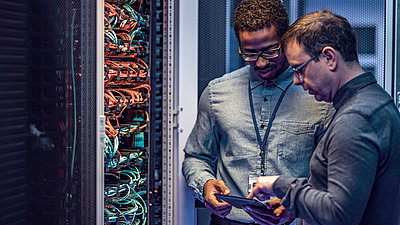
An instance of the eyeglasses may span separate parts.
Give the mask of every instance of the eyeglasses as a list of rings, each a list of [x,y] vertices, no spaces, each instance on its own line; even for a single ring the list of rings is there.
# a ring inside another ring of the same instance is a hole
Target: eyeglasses
[[[260,56],[263,58],[268,60],[274,58],[278,57],[280,54],[280,50],[281,46],[280,45],[276,48],[272,48],[264,51],[260,53],[242,53],[239,45],[239,54],[245,61],[249,62],[253,61],[257,61]]]
[[[299,78],[302,76],[301,71],[306,65],[321,54],[322,53],[319,53],[315,55],[305,62],[299,66],[297,67],[292,67],[292,71],[293,70],[295,75]]]

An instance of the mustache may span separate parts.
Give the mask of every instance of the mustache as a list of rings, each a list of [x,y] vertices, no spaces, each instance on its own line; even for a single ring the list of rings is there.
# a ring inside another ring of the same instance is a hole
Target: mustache
[[[259,70],[272,69],[276,68],[276,65],[274,64],[269,63],[269,64],[263,67],[262,67],[255,66],[255,68],[254,66],[255,70]]]

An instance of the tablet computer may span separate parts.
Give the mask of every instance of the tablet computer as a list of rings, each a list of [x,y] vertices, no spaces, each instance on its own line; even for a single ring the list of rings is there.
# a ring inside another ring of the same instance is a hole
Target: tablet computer
[[[226,202],[230,203],[233,206],[240,209],[244,206],[248,205],[257,207],[266,208],[266,206],[261,202],[255,199],[250,199],[242,197],[225,195],[219,194],[215,194],[216,197],[225,201]]]

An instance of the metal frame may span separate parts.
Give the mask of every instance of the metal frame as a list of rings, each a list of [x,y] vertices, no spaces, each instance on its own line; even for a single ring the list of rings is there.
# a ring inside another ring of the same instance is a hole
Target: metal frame
[[[177,194],[178,192],[178,219],[175,224],[183,225],[192,224],[196,224],[196,214],[195,203],[192,191],[187,186],[186,181],[182,173],[182,163],[184,159],[184,148],[188,137],[195,123],[197,113],[198,91],[198,44],[199,0],[192,0],[190,1],[180,1],[179,6],[179,42],[178,46],[179,52],[178,69],[179,81],[178,91],[179,89],[178,99],[179,104],[178,119],[179,123],[178,134],[178,168],[176,176],[178,180]]]
[[[398,108],[400,112],[400,90],[398,90],[397,86],[397,82],[400,82],[400,80],[398,80],[400,77],[398,69],[399,65],[400,65],[398,61],[398,53],[400,52],[398,48],[399,46],[399,38],[398,40],[399,29],[398,29],[400,16],[398,12],[400,4],[400,2],[395,0],[393,0],[394,10],[395,10],[393,14],[394,18],[394,32],[393,30],[394,35],[393,44],[394,54],[393,61],[394,59],[393,72],[393,97],[397,107],[399,107]]]
[[[231,7],[231,0],[226,0],[226,13],[225,11],[226,16],[225,27],[226,25],[225,35],[226,39],[225,48],[226,49],[225,54],[225,73],[229,73],[230,71],[230,54],[231,56],[230,49],[230,34],[231,20],[231,15],[230,11]]]
[[[162,127],[163,133],[163,138],[162,142],[163,148],[162,159],[163,157],[162,170],[162,219],[162,224],[169,225],[173,225],[177,217],[177,204],[177,195],[175,192],[177,185],[177,180],[175,176],[178,173],[176,164],[177,152],[175,148],[177,141],[177,136],[176,132],[177,124],[176,95],[175,91],[177,91],[176,84],[176,79],[173,78],[176,73],[175,34],[175,0],[164,0],[163,19],[164,34],[163,37],[163,53],[164,57],[163,64],[163,123]]]
[[[104,159],[105,135],[105,127],[104,104],[104,77],[103,73],[104,69],[104,15],[104,0],[97,0],[97,19],[96,23],[97,31],[96,40],[97,50],[96,54],[97,58],[97,66],[96,64],[97,71],[96,75],[97,79],[97,100],[96,98],[98,122],[96,128],[96,133],[97,145],[96,152],[97,150],[96,168],[97,166],[96,181],[97,185],[96,186],[96,225],[104,225]]]
[[[392,96],[395,97],[393,92],[394,88],[393,82],[394,80],[394,75],[396,71],[396,67],[394,58],[397,57],[395,53],[395,45],[396,41],[393,37],[395,36],[396,32],[396,27],[393,26],[395,20],[394,15],[394,0],[386,0],[386,15],[385,26],[386,24],[385,31],[386,29],[385,36],[385,57],[384,87],[387,92]]]

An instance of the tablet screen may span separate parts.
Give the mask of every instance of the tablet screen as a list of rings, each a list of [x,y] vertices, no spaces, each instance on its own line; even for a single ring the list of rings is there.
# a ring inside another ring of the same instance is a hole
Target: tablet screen
[[[248,205],[257,207],[266,208],[266,207],[263,203],[259,201],[254,199],[250,199],[242,197],[232,196],[227,195],[215,194],[216,197],[225,201],[226,202],[230,203],[233,206],[241,209],[243,206]]]

